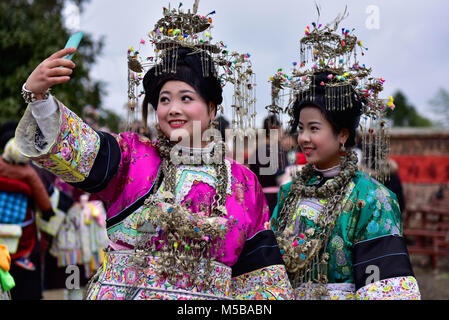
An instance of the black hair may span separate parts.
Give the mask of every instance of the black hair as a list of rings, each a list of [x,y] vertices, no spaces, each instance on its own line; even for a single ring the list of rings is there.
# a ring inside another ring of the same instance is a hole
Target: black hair
[[[226,129],[228,129],[230,124],[228,120],[223,116],[220,116],[214,119],[217,124],[217,128],[220,132],[221,136],[224,142],[226,135]]]
[[[215,75],[215,68],[214,63],[210,55],[204,52],[196,52],[189,48],[181,47],[167,52],[161,63],[148,70],[143,79],[143,85],[145,93],[145,97],[142,107],[142,112],[145,124],[146,119],[148,104],[151,104],[155,111],[157,108],[160,91],[166,82],[172,80],[184,81],[193,87],[209,106],[209,102],[213,102],[216,110],[223,100],[222,95],[222,88],[220,80]],[[164,66],[172,66],[176,64],[176,70],[164,70]],[[204,75],[203,68],[209,71],[207,76]]]
[[[292,108],[293,113],[292,114],[293,118],[291,124],[291,133],[295,134],[299,123],[299,116],[302,109],[311,106],[318,108],[333,127],[334,133],[339,134],[344,127],[349,131],[349,136],[345,144],[346,147],[351,147],[355,146],[356,140],[356,132],[360,121],[360,117],[362,113],[363,103],[356,94],[353,87],[349,84],[347,89],[349,89],[351,102],[352,106],[345,106],[341,109],[337,109],[337,108],[330,110],[326,106],[327,104],[324,86],[321,84],[329,81],[327,77],[329,73],[322,72],[315,75],[313,83],[315,84],[314,92],[308,91],[301,95],[302,99],[299,97],[296,98]],[[341,98],[334,98],[334,103],[342,104]]]
[[[273,114],[266,117],[263,122],[263,128],[265,131],[266,136],[269,137],[270,135],[270,129],[278,129],[282,126],[281,125],[280,121],[276,115]]]

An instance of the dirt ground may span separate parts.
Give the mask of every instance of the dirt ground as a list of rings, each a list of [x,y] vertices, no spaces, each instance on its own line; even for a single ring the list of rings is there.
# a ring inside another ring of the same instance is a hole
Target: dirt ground
[[[411,259],[413,270],[415,274],[423,300],[449,300],[449,256],[441,257],[438,262],[439,266],[439,270],[433,270],[430,266],[429,260],[426,256],[420,255],[411,255]]]

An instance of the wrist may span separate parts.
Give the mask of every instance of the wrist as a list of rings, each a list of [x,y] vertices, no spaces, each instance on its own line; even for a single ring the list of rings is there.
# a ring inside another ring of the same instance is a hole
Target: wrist
[[[43,100],[44,100],[44,96],[40,93],[34,93],[34,96],[36,101]]]
[[[31,91],[26,88],[26,82],[25,82],[22,87],[22,97],[24,98],[25,102],[29,104],[30,103],[35,102],[40,100],[44,100],[48,99],[50,91],[50,89],[47,89],[45,92],[41,93],[35,93]]]

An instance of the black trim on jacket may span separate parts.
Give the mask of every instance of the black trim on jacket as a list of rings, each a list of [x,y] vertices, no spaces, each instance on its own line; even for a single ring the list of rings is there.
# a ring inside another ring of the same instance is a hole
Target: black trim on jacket
[[[100,146],[99,150],[89,174],[84,181],[76,183],[71,183],[72,186],[83,190],[89,193],[97,193],[105,188],[116,173],[119,167],[121,159],[121,152],[120,147],[116,139],[109,133],[97,131],[100,138]]]
[[[259,232],[250,239],[246,240],[242,251],[236,263],[232,268],[232,277],[234,277],[260,269],[266,267],[273,265],[284,265],[280,250],[273,231],[271,230],[264,230]]]
[[[359,242],[354,245],[353,254],[353,262],[355,286],[357,290],[374,282],[390,278],[406,276],[414,276],[404,237],[397,235],[387,235]]]

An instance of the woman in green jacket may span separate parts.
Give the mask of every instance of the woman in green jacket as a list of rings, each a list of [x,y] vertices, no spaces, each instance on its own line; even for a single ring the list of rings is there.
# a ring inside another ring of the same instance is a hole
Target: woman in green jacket
[[[291,109],[292,127],[298,129],[298,144],[309,162],[291,182],[280,187],[277,205],[273,213],[271,220],[292,285],[296,290],[296,299],[420,299],[419,289],[413,273],[402,230],[401,213],[396,196],[383,185],[368,175],[358,170],[356,153],[350,149],[355,145],[356,131],[360,124],[361,116],[365,117],[370,107],[374,107],[371,92],[378,92],[384,81],[377,82],[377,90],[361,89],[359,79],[370,71],[363,66],[347,63],[338,57],[339,54],[350,55],[358,40],[344,29],[342,35],[331,38],[328,31],[315,26],[314,30],[306,29],[306,35],[301,42],[301,53],[305,56],[309,48],[315,63],[310,71],[295,74],[300,88],[295,92],[296,98]],[[324,41],[339,39],[336,47],[322,45]]]

